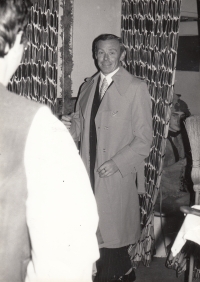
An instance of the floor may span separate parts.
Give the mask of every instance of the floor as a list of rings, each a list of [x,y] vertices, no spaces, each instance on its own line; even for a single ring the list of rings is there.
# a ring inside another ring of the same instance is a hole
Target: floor
[[[187,282],[187,280],[184,274],[184,273],[180,276],[177,279],[175,270],[169,269],[165,267],[165,264],[166,258],[154,257],[152,263],[151,261],[150,267],[146,267],[142,265],[144,264],[140,264],[138,268],[135,272],[136,272],[136,282]],[[195,280],[196,282],[200,280]]]
[[[181,218],[175,217],[165,218],[161,219],[160,217],[154,217],[154,221],[155,243],[156,253],[149,267],[145,267],[141,262],[139,266],[135,271],[136,273],[136,282],[188,282],[188,273],[182,273],[178,278],[176,275],[176,271],[172,269],[168,269],[165,265],[166,259],[166,247],[169,247],[171,243],[175,237],[182,223]],[[161,232],[161,227],[162,225],[165,233]],[[200,279],[197,279],[193,282],[200,282]]]

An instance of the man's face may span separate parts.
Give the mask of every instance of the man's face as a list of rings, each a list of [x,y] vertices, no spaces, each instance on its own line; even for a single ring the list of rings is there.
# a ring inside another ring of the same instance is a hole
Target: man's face
[[[111,40],[104,40],[106,41],[101,40],[97,42],[97,48],[95,56],[96,56],[97,62],[100,69],[104,75],[107,75],[112,72],[118,68],[120,64],[120,60],[123,60],[125,55],[125,53],[124,51],[121,55],[120,45],[118,41],[114,39],[109,39]]]

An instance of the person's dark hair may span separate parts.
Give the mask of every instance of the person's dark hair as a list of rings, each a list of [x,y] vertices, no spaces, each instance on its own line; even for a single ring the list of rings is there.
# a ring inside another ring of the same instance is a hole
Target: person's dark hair
[[[111,34],[102,34],[96,38],[93,43],[94,48],[94,52],[96,55],[97,49],[97,44],[100,40],[104,41],[108,40],[112,40],[113,39],[118,41],[120,45],[121,55],[125,49],[124,45],[121,38],[115,35]]]
[[[5,48],[8,43],[9,47],[10,48],[11,48],[15,42],[17,33],[21,31],[21,30],[24,31],[27,24],[32,4],[30,0],[0,0],[0,57],[4,57],[6,55]]]

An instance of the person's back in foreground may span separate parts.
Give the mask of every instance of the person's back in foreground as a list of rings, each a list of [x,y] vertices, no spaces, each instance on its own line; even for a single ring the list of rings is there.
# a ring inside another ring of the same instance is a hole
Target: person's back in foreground
[[[96,232],[98,221],[96,205],[91,189],[87,174],[78,153],[73,140],[63,124],[54,117],[48,108],[9,92],[6,88],[11,77],[20,63],[23,52],[23,32],[28,17],[29,1],[15,0],[0,0],[0,123],[1,127],[0,144],[0,240],[1,244],[0,251],[0,282],[51,282],[92,281],[92,264],[98,257],[98,248],[96,238]]]

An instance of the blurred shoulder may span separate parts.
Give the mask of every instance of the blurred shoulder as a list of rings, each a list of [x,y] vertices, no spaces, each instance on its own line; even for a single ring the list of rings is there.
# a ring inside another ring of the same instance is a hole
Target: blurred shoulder
[[[0,92],[1,106],[5,109],[9,111],[9,109],[13,110],[14,109],[19,109],[19,112],[20,110],[22,115],[24,111],[25,112],[33,110],[34,111],[40,108],[42,105],[37,102],[34,101],[27,98],[28,97],[21,96],[13,92],[9,91],[6,87],[1,84],[0,85]]]

